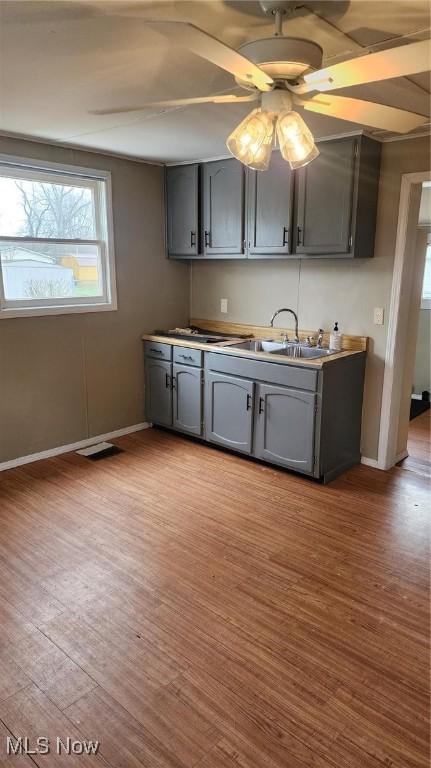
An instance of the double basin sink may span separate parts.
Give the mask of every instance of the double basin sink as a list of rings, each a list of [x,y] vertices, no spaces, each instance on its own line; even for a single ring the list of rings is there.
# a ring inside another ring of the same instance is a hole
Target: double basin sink
[[[304,345],[293,342],[279,342],[271,340],[253,339],[236,343],[228,346],[233,349],[249,350],[255,352],[283,355],[289,357],[295,358],[312,359],[322,358],[335,353],[335,350],[326,349]]]

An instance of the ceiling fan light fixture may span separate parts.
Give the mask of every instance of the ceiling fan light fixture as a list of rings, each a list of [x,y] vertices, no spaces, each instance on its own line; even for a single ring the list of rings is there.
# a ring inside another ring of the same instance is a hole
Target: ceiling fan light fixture
[[[288,161],[292,169],[296,169],[305,166],[320,154],[318,149],[315,144],[313,135],[301,116],[296,111],[288,111],[280,114],[278,118],[276,128],[278,141],[281,153],[284,159]]]
[[[237,158],[240,162],[249,167],[256,170],[267,170],[270,162],[274,141],[275,130],[274,125],[276,115],[273,113],[256,109],[251,112],[234,130],[227,139],[226,146],[233,156]]]

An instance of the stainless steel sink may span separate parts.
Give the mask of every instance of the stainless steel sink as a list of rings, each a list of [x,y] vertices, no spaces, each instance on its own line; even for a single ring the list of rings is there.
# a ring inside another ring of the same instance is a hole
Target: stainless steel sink
[[[278,353],[284,349],[285,349],[285,344],[271,340],[255,339],[248,340],[230,345],[230,348],[248,350],[255,352]]]
[[[270,354],[276,354],[283,355],[287,357],[309,359],[318,359],[335,353],[333,350],[307,346],[302,344],[277,342],[272,340],[253,339],[230,345],[230,348],[248,350],[255,352],[262,352]]]
[[[290,357],[308,359],[315,359],[328,356],[334,354],[334,350],[314,347],[310,347],[303,345],[292,345],[285,347],[277,353]]]

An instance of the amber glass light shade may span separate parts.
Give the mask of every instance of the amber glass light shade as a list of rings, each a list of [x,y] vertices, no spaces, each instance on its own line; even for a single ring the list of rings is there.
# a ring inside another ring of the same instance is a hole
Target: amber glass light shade
[[[267,170],[270,161],[274,140],[274,125],[275,117],[274,113],[267,112],[259,110],[254,110],[240,123],[230,135],[226,141],[226,145],[230,152],[234,156],[242,163],[255,170]]]
[[[276,130],[279,145],[282,156],[290,163],[292,169],[296,169],[306,165],[319,155],[319,151],[315,144],[313,135],[300,115],[297,112],[291,111],[280,113],[277,122]]]

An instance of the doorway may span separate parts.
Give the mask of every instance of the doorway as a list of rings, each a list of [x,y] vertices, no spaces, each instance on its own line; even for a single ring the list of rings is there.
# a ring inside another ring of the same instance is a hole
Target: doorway
[[[418,248],[425,250],[425,262],[418,314],[415,357],[413,367],[407,439],[407,450],[408,456],[399,463],[401,467],[425,476],[431,479],[431,436],[430,432],[431,424],[430,398],[431,386],[431,231],[430,223],[431,209],[431,184],[425,183],[422,189],[418,228]],[[420,253],[420,263],[422,258]]]
[[[429,459],[429,409],[420,422],[410,426],[411,394],[414,389],[416,350],[416,340],[418,336],[420,306],[423,299],[423,289],[427,290],[424,280],[425,266],[427,262],[429,232],[431,221],[431,172],[407,174],[402,177],[391,302],[390,306],[380,431],[378,465],[382,469],[388,469],[407,458],[410,451],[418,453],[418,461],[422,461],[425,454],[425,466]]]

